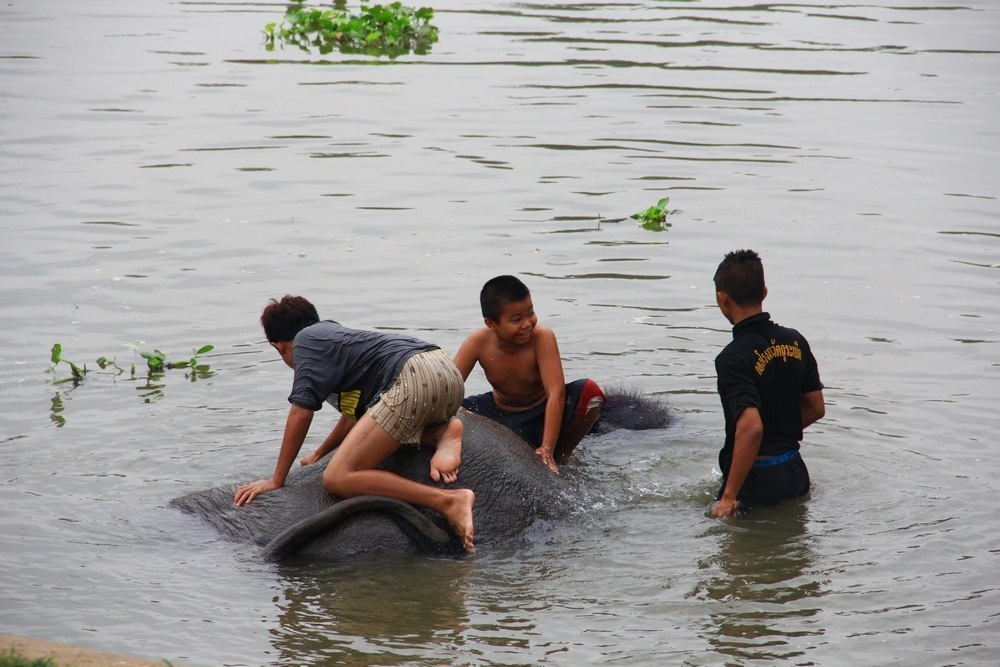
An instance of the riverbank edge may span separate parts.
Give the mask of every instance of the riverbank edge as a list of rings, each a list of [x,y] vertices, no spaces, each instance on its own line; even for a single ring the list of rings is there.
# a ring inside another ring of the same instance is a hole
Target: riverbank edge
[[[63,644],[32,638],[0,634],[0,652],[8,653],[12,650],[30,660],[49,658],[59,667],[163,667],[167,665],[181,667],[179,663],[162,659],[157,661],[108,653],[92,649]]]

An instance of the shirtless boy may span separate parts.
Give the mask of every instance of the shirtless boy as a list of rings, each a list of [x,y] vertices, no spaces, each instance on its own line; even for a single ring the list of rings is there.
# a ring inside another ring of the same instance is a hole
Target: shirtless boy
[[[471,334],[463,343],[453,360],[465,380],[478,361],[492,387],[491,392],[465,398],[462,408],[495,420],[508,427],[536,449],[536,453],[551,470],[558,474],[557,461],[564,462],[597,420],[606,397],[595,381],[585,378],[566,385],[555,335],[551,329],[538,323],[528,288],[517,277],[502,275],[487,281],[479,295],[485,326]]]
[[[460,464],[463,426],[455,416],[464,394],[464,381],[454,364],[437,346],[403,335],[351,329],[331,320],[321,322],[314,306],[303,297],[287,296],[266,306],[260,319],[269,343],[294,372],[289,411],[274,476],[239,486],[233,501],[238,506],[251,501],[258,495],[281,488],[308,432],[315,412],[327,401],[341,413],[339,421],[319,447],[300,461],[302,465],[312,464],[336,449],[323,474],[323,485],[329,493],[345,498],[368,494],[388,496],[435,510],[446,518],[467,551],[473,551],[473,492],[468,489],[446,489],[406,479],[376,467],[402,445],[423,443],[437,447],[428,471],[433,481],[455,482]]]

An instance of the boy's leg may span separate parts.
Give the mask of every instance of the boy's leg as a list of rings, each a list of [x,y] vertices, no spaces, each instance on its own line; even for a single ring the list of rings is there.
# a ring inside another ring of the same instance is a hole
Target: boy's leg
[[[605,400],[605,395],[595,381],[586,378],[567,385],[567,402],[566,411],[571,413],[568,419],[564,418],[564,422],[554,454],[556,462],[563,462],[569,458],[575,448],[590,431],[598,419]]]
[[[554,457],[558,464],[566,461],[583,438],[591,429],[598,419],[603,403],[589,410],[583,415],[573,415],[562,431],[554,453]]]
[[[391,497],[435,510],[443,515],[457,534],[466,550],[473,551],[473,527],[472,508],[475,498],[474,493],[468,489],[446,490],[412,481],[390,472],[376,469],[377,465],[390,456],[401,445],[368,415],[364,414],[334,453],[323,475],[323,485],[328,492],[346,498],[361,495],[379,495]]]

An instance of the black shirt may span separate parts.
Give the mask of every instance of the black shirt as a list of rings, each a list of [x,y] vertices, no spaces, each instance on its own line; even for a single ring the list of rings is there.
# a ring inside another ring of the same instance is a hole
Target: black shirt
[[[760,411],[763,424],[763,434],[758,456],[767,456],[798,449],[803,432],[801,395],[823,389],[816,361],[805,338],[796,330],[780,326],[771,321],[768,313],[763,312],[744,319],[733,327],[733,339],[715,359],[718,389],[725,417],[725,444],[720,453],[720,465],[727,470],[733,457],[736,423],[745,408],[752,406]]]

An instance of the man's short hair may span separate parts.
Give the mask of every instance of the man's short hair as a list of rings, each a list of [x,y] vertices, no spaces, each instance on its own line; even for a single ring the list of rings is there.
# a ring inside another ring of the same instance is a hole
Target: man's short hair
[[[498,323],[503,308],[506,304],[523,300],[530,297],[530,292],[523,282],[511,275],[501,275],[488,280],[484,285],[480,293],[480,302],[483,317]]]
[[[752,250],[746,249],[731,252],[727,254],[719,265],[713,279],[716,291],[726,293],[738,306],[747,306],[761,303],[764,298],[764,290],[765,286],[763,265],[758,254]]]
[[[278,300],[272,299],[263,311],[260,320],[268,341],[273,343],[292,341],[299,331],[320,321],[316,308],[304,297],[287,295]]]

